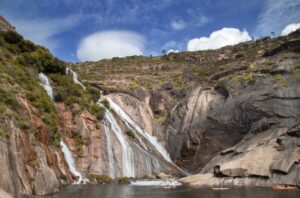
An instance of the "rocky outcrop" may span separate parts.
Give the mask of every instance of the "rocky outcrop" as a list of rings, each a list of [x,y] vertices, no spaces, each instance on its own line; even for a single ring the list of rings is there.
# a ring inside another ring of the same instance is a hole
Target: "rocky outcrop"
[[[193,134],[201,137],[213,129],[222,124],[221,132],[228,138],[236,139],[237,143],[226,141],[226,138],[220,139],[214,138],[214,145],[206,148],[204,144],[198,144],[197,150],[214,150],[215,152],[211,152],[211,160],[199,169],[200,173],[196,175],[184,178],[180,181],[195,186],[270,186],[278,184],[299,185],[300,172],[299,159],[300,161],[299,135],[300,99],[300,81],[287,72],[275,75],[280,75],[281,80],[269,74],[259,75],[264,80],[259,80],[254,78],[252,83],[242,87],[236,87],[235,91],[231,91],[230,96],[223,101],[222,105],[217,108],[211,106],[212,110],[208,116],[210,120],[214,120],[216,122],[210,122],[209,128],[200,133]],[[292,65],[288,64],[278,64],[283,65],[281,70],[286,68],[288,72],[297,63],[293,62]],[[196,163],[206,160],[205,157],[195,155]],[[223,145],[227,142],[227,149],[217,149],[215,145]],[[186,140],[188,142],[193,136],[189,136]],[[224,80],[224,83],[231,82]],[[232,133],[235,129],[237,133]]]
[[[9,139],[1,138],[0,145],[1,156],[0,173],[2,176],[0,179],[1,190],[14,197],[21,197],[22,194],[33,194],[42,195],[56,191],[61,183],[67,183],[67,178],[71,178],[70,173],[63,159],[64,158],[60,150],[44,143],[45,140],[44,135],[38,135],[36,139],[32,134],[28,134],[18,127],[16,120],[12,120],[7,117],[5,121],[5,125],[11,133]],[[24,98],[19,98],[19,104],[23,109],[24,114],[29,118],[36,129],[41,129],[40,133],[47,132],[42,130],[44,124],[38,116],[37,112]]]
[[[0,16],[0,31],[15,31],[15,27],[14,27],[2,16]]]

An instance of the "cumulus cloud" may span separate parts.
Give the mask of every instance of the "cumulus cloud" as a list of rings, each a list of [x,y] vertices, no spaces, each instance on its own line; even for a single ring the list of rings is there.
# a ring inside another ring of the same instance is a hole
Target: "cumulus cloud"
[[[166,54],[175,53],[179,53],[179,50],[171,49],[169,49]]]
[[[243,42],[252,40],[252,39],[249,34],[246,30],[241,31],[241,30],[234,28],[224,28],[211,33],[209,37],[205,37],[195,38],[189,41],[188,40],[187,49],[189,51],[194,51],[212,49],[216,49],[229,45],[234,45]]]
[[[186,27],[186,23],[182,20],[181,19],[179,20],[172,20],[171,23],[172,28],[176,30],[181,30],[185,28]]]
[[[76,53],[77,57],[80,61],[94,61],[116,57],[123,57],[135,55],[142,55],[143,53],[144,42],[144,38],[140,35],[136,33],[128,31],[103,31],[101,32],[97,32],[87,36],[81,40],[78,48]]]
[[[282,30],[281,35],[283,36],[287,35],[295,31],[300,28],[300,23],[293,23],[288,25]]]
[[[256,30],[256,36],[261,36],[270,35],[271,32],[275,32],[276,34],[280,34],[280,32],[286,25],[294,22],[299,21],[300,17],[300,1],[298,0],[266,0],[261,13],[259,17],[259,21]]]

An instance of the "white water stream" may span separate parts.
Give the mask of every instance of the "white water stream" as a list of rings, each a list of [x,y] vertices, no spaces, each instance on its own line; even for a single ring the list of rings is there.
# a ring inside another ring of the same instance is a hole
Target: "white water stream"
[[[159,152],[164,159],[170,162],[172,162],[169,154],[163,146],[157,141],[156,137],[152,136],[146,132],[137,124],[131,119],[127,113],[124,112],[122,108],[109,98],[107,98],[108,101],[111,108],[120,116],[123,121],[131,127],[137,132],[150,142],[155,149]]]
[[[65,144],[63,140],[62,141],[61,139],[60,144],[62,147],[62,152],[63,152],[67,163],[70,171],[71,171],[71,173],[77,177],[78,177],[78,180],[73,183],[76,184],[82,184],[82,183],[84,184],[89,181],[85,178],[83,178],[83,177],[79,171],[77,171],[73,157],[71,152],[68,148],[66,144]]]
[[[73,69],[67,68],[66,69],[66,74],[70,75],[72,78],[74,83],[79,85],[84,89],[86,89],[86,87],[79,81],[77,73],[72,70]]]
[[[127,141],[126,137],[123,131],[118,124],[114,117],[110,111],[106,109],[104,117],[104,120],[109,123],[112,131],[115,135],[121,146],[122,152],[122,176],[131,177],[135,177],[135,170],[133,153],[132,149],[130,145]],[[109,141],[111,141],[110,138],[107,138],[107,142],[108,146],[109,144],[112,149],[112,145],[111,142],[108,142]],[[112,162],[109,162],[110,166],[113,166]]]
[[[111,137],[109,125],[107,122],[107,120],[104,120],[104,128],[106,136],[106,146],[108,158],[109,171],[109,175],[111,178],[115,178],[115,165],[113,153],[113,149]]]
[[[72,174],[73,174],[79,179],[74,183],[77,184],[86,183],[88,180],[82,176],[80,172],[78,171],[77,171],[72,154],[62,139],[60,142],[60,144],[62,147],[62,152],[64,153],[65,159]],[[53,90],[49,81],[48,77],[43,73],[39,73],[38,75],[40,82],[40,83],[46,91],[49,97],[53,100]]]
[[[40,83],[41,87],[42,85],[43,87],[47,93],[48,95],[51,99],[52,101],[53,99],[53,90],[50,84],[48,77],[43,73],[39,73],[38,76]]]

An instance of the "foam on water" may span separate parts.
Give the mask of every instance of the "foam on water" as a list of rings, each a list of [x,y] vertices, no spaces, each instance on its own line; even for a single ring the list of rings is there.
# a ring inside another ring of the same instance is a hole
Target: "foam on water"
[[[163,180],[141,180],[133,181],[132,180],[131,185],[140,186],[158,186],[169,187],[169,186],[173,187],[183,185],[175,179],[165,179]]]

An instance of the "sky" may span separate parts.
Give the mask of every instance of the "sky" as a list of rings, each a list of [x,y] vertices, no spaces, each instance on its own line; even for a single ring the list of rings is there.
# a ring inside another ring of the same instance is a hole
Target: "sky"
[[[75,62],[84,61],[94,61],[108,58],[135,55],[161,55],[163,51],[168,52],[191,51],[210,49],[217,49],[226,45],[231,45],[270,35],[272,31],[278,36],[288,33],[300,27],[300,0],[0,0],[0,14],[10,21],[24,37],[46,47],[56,56],[63,60]]]

